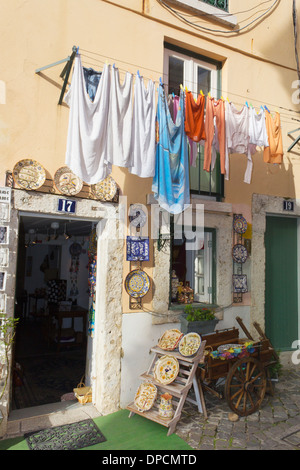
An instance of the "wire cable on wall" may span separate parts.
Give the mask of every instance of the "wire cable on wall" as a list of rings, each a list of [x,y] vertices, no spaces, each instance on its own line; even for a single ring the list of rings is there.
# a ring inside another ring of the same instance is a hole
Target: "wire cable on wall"
[[[162,0],[157,0],[161,5],[170,11],[176,16],[190,26],[206,31],[216,33],[231,34],[235,34],[245,30],[265,17],[281,0],[275,0],[271,6],[262,14],[250,22],[246,25],[240,28],[232,30],[222,30],[214,29],[199,25],[194,22],[187,19],[180,13],[167,4]]]

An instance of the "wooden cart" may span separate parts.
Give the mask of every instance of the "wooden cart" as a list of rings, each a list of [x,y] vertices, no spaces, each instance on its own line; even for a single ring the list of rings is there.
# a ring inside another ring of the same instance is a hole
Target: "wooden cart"
[[[273,394],[273,386],[270,379],[269,366],[277,363],[279,359],[272,345],[257,323],[253,324],[259,335],[259,341],[254,340],[239,317],[235,318],[246,335],[246,338],[239,339],[239,329],[233,328],[214,332],[214,333],[202,336],[202,339],[206,341],[206,354],[204,364],[198,368],[196,376],[199,384],[204,389],[221,398],[223,397],[214,389],[218,381],[222,378],[225,380],[224,394],[227,402],[231,410],[239,416],[247,416],[253,413],[259,409],[265,396],[267,390]],[[254,353],[252,352],[246,357],[235,357],[231,359],[217,358],[212,357],[210,353],[213,351],[217,351],[219,346],[227,344],[237,344],[242,346],[249,341],[253,342]]]

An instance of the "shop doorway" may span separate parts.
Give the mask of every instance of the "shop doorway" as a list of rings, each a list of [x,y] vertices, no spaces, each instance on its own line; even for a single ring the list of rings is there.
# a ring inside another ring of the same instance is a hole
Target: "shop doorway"
[[[73,388],[77,386],[86,371],[87,340],[89,331],[89,313],[91,302],[91,288],[89,280],[91,262],[94,258],[95,253],[91,253],[91,240],[95,240],[95,223],[89,220],[54,218],[48,216],[20,214],[16,286],[16,295],[15,318],[19,318],[13,354],[13,372],[11,409],[19,409],[76,399],[73,394]]]

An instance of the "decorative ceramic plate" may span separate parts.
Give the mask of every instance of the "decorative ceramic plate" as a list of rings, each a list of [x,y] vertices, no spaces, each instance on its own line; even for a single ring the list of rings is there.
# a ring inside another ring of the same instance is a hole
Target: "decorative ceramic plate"
[[[149,237],[143,237],[127,236],[127,240],[126,251],[127,255],[126,257],[127,261],[149,261],[149,255],[150,257],[149,248]]]
[[[241,344],[224,344],[226,345],[222,345],[217,348],[218,352],[222,353],[223,352],[231,349],[242,348],[243,345]]]
[[[155,385],[149,382],[146,382],[141,384],[138,389],[135,396],[134,403],[139,411],[142,412],[150,410],[154,403],[157,396],[157,389]]]
[[[156,361],[153,372],[154,377],[156,381],[160,383],[165,385],[169,384],[175,380],[178,374],[179,370],[179,365],[178,361],[175,357],[171,356],[162,356]]]
[[[242,234],[246,232],[247,228],[247,222],[244,217],[240,216],[234,216],[233,227],[236,233]]]
[[[66,166],[58,169],[54,176],[54,181],[55,185],[59,192],[66,195],[76,195],[81,191],[83,184],[82,180],[77,176]]]
[[[125,287],[126,291],[131,297],[136,298],[140,298],[146,295],[149,290],[150,286],[150,278],[143,270],[137,269],[130,272],[127,276],[125,280]]]
[[[236,293],[246,293],[248,292],[247,279],[247,275],[243,274],[239,275],[238,274],[234,274],[233,277],[233,292]]]
[[[198,350],[201,344],[201,338],[199,334],[192,332],[183,336],[179,344],[179,350],[180,354],[186,357],[194,355]]]
[[[14,181],[21,187],[28,190],[34,190],[40,188],[44,183],[46,179],[46,172],[42,165],[37,162],[37,161],[29,159],[25,159],[20,161],[15,165],[12,173]]]
[[[137,204],[134,204],[130,206],[129,211],[129,216],[130,224],[135,227],[142,227],[146,224],[147,220],[147,216],[143,209],[142,209],[141,205]]]
[[[98,183],[91,185],[91,191],[94,196],[98,199],[104,201],[111,201],[116,196],[118,188],[116,183],[112,177],[108,175],[108,177]]]
[[[166,350],[173,350],[177,347],[179,342],[183,335],[183,333],[177,329],[172,329],[165,331],[165,332],[161,337],[158,343],[158,345],[161,349]]]
[[[247,250],[244,245],[240,244],[236,244],[233,248],[232,253],[233,258],[236,263],[243,263],[247,260],[248,254]]]

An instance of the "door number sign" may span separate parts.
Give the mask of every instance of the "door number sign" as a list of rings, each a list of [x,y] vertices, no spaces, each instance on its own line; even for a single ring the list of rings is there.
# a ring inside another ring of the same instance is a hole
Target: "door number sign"
[[[70,213],[74,214],[76,210],[76,201],[71,200],[67,199],[59,199],[58,202],[58,210],[59,212]]]

